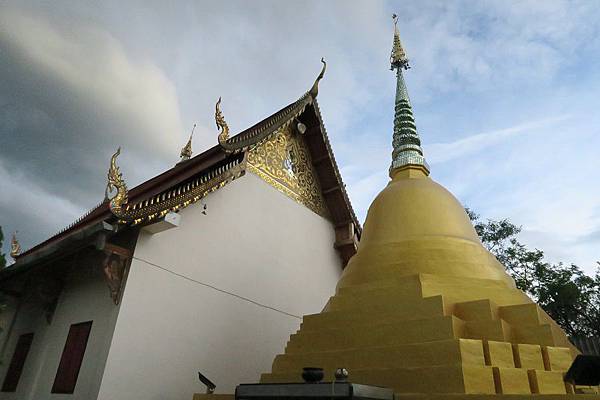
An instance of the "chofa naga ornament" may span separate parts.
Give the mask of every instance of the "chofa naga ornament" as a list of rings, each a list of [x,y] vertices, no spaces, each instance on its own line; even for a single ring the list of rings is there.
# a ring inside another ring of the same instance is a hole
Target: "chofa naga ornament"
[[[10,255],[14,260],[20,255],[21,251],[21,247],[17,239],[16,234],[18,232],[14,232],[12,236],[11,242],[11,246]]]
[[[133,202],[129,203],[128,189],[117,164],[116,160],[120,153],[120,147],[111,158],[105,195],[110,211],[118,218],[118,222],[122,224],[130,223],[134,225],[160,218],[170,212],[175,212],[190,205],[242,175],[244,171],[241,157],[235,158],[225,164],[218,164],[189,179],[183,181],[162,191],[140,198],[135,198]]]
[[[221,98],[217,101],[215,109],[215,120],[217,127],[220,131],[218,138],[219,145],[228,153],[239,153],[255,147],[274,136],[277,132],[296,120],[297,117],[302,114],[306,107],[314,102],[318,94],[318,88],[319,82],[324,76],[326,68],[326,62],[322,57],[321,62],[323,66],[312,86],[300,99],[281,110],[269,119],[268,123],[260,123],[232,137],[229,137],[230,132],[227,124],[220,109],[221,102]]]
[[[215,120],[217,128],[221,130],[218,137],[219,144],[223,146],[229,138],[229,129],[228,125],[225,120],[220,108],[221,101],[223,100],[219,97],[215,107]]]
[[[122,177],[120,170],[116,163],[116,159],[120,154],[121,148],[119,147],[116,152],[112,155],[108,172],[107,177],[108,180],[105,192],[105,197],[109,202],[109,206],[112,213],[119,217],[121,217],[125,206],[128,200],[128,192],[126,184]],[[115,193],[114,197],[109,197],[111,193]]]

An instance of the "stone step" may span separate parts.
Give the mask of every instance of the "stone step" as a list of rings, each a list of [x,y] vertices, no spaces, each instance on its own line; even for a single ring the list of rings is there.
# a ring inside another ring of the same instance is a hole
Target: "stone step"
[[[375,368],[401,368],[464,364],[484,366],[485,362],[482,342],[478,340],[460,339],[450,339],[441,341],[384,347],[380,346],[356,349],[318,352],[311,352],[295,354],[282,354],[275,357],[272,370],[281,373],[300,373],[303,367],[310,366],[317,366],[329,370],[334,370],[343,367],[349,370]]]
[[[413,320],[408,324],[403,321],[390,323],[366,324],[350,324],[344,328],[338,327],[330,329],[306,330],[302,329],[297,333],[291,336],[286,348],[286,353],[298,353],[319,350],[339,350],[357,348],[368,346],[390,346],[402,344],[427,342],[464,337],[464,321],[452,316],[439,317]]]
[[[328,311],[338,311],[345,310],[350,312],[356,309],[376,308],[389,305],[396,304],[400,308],[411,308],[413,304],[422,302],[423,298],[420,294],[387,289],[373,293],[352,293],[338,294],[330,298],[325,309]]]
[[[375,323],[379,321],[395,321],[421,319],[428,317],[436,317],[443,316],[447,314],[442,296],[433,296],[425,298],[415,299],[409,304],[388,303],[376,304],[357,304],[355,308],[350,311],[346,310],[330,310],[316,314],[305,315],[303,318],[302,329],[310,330],[328,328],[342,327],[351,324],[361,323],[368,324]]]
[[[496,280],[460,277],[428,274],[417,274],[404,276],[399,278],[395,273],[384,279],[369,282],[364,284],[347,286],[338,289],[337,295],[350,296],[358,298],[384,298],[389,295],[397,293],[406,293],[426,297],[438,295],[444,295],[447,304],[460,302],[461,303],[478,300],[493,299],[494,303],[503,306],[526,304],[531,303],[530,299],[519,290],[509,287],[505,282]]]

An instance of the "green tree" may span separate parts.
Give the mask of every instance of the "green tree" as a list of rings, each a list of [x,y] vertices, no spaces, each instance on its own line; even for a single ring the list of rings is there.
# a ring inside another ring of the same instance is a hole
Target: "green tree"
[[[467,208],[466,210],[483,244],[505,267],[509,273],[513,277],[518,288],[524,291],[530,296],[571,336],[600,336],[600,267],[593,276],[588,276],[576,265],[552,264],[545,261],[543,251],[539,249],[531,249],[520,242],[517,237],[522,228],[514,225],[507,219],[482,221],[478,214]]]
[[[4,268],[6,265],[6,258],[4,253],[1,252],[2,248],[4,236],[2,230],[1,225],[0,228],[0,268]]]

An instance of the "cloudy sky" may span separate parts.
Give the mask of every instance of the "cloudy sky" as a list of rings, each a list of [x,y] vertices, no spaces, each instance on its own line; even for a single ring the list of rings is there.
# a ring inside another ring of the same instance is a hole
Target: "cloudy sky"
[[[311,85],[320,68],[320,56],[327,58],[328,70],[318,95],[324,120],[353,203],[362,222],[372,198],[385,186],[390,158],[395,80],[388,63],[392,39],[391,13],[399,13],[401,35],[413,68],[405,74],[432,177],[485,218],[508,218],[523,227],[522,240],[545,251],[551,261],[575,262],[591,272],[600,256],[600,99],[600,7],[593,1],[298,1],[59,2],[18,0],[0,2],[0,223],[7,237],[16,229],[25,249],[55,233],[102,200],[108,159],[118,146],[123,147],[120,163],[130,187],[174,165],[193,124],[198,123],[193,143],[196,153],[217,143],[212,114],[215,100],[222,95],[224,113],[233,131],[240,131],[298,98]]]

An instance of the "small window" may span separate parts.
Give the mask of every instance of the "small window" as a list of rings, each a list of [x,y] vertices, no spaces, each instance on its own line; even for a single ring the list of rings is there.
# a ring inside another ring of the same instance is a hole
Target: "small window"
[[[30,349],[34,334],[32,333],[28,333],[20,336],[17,343],[16,347],[10,362],[1,390],[3,392],[15,392],[24,367],[27,356]]]
[[[52,393],[73,394],[78,376],[85,352],[92,324],[92,321],[89,321],[71,325],[63,351],[52,389]]]

